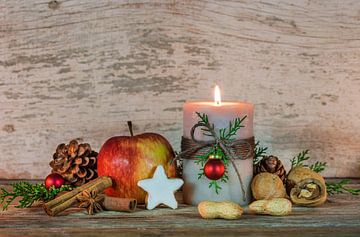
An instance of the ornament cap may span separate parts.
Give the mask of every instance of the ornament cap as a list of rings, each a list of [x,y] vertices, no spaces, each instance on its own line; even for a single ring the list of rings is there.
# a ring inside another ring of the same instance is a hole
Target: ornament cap
[[[222,156],[218,154],[212,154],[208,156],[208,159],[222,159]]]

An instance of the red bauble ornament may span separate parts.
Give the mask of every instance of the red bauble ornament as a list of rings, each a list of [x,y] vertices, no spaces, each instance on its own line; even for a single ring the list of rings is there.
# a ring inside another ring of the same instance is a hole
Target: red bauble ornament
[[[214,158],[210,158],[210,156],[204,167],[204,173],[207,178],[211,180],[217,180],[221,178],[224,175],[225,171],[225,166],[222,160],[220,159]]]
[[[59,188],[63,185],[65,181],[63,177],[59,174],[55,173],[51,173],[53,174],[48,175],[45,180],[44,183],[46,188],[48,189],[52,186],[55,186],[55,188]]]

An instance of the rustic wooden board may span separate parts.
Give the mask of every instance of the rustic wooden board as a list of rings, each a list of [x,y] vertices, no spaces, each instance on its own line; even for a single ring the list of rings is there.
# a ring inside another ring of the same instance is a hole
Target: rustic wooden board
[[[20,234],[30,236],[59,236],[68,235],[75,236],[127,236],[236,236],[242,235],[251,236],[325,236],[360,236],[360,196],[354,196],[342,194],[330,198],[326,204],[317,208],[294,207],[292,215],[284,217],[275,217],[244,214],[241,219],[232,221],[226,220],[204,220],[198,215],[196,207],[188,206],[181,204],[179,209],[175,210],[164,208],[159,208],[149,211],[142,208],[133,213],[103,212],[90,217],[77,208],[70,209],[58,217],[48,217],[40,206],[26,209],[16,209],[12,206],[8,211],[0,212],[0,236],[16,236]],[[360,184],[355,184],[353,188],[360,188]]]
[[[290,165],[288,159],[303,149],[311,149],[311,156],[316,160],[327,161],[330,168],[325,172],[325,176],[344,177],[360,177],[360,77],[360,1],[314,0],[195,1],[185,0],[136,1],[60,0],[56,1],[26,0],[19,1],[1,0],[0,5],[0,147],[1,153],[0,178],[42,178],[50,171],[48,163],[57,144],[79,137],[90,143],[97,149],[110,136],[127,133],[125,120],[134,120],[136,132],[151,131],[163,133],[178,150],[182,126],[182,105],[185,100],[211,100],[211,89],[216,82],[220,85],[224,94],[224,100],[245,100],[255,104],[255,136]]]

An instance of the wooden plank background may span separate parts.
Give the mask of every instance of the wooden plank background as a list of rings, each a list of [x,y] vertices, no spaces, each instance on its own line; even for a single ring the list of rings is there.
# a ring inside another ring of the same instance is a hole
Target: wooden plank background
[[[255,104],[255,135],[288,165],[291,157],[303,149],[310,149],[313,160],[327,161],[329,166],[324,175],[335,177],[360,177],[360,2],[356,0],[303,0],[193,1],[189,0],[153,1],[131,1],[65,0],[54,1],[34,0],[0,0],[0,178],[43,178],[50,170],[48,165],[57,144],[78,137],[89,143],[97,150],[108,137],[127,133],[126,120],[133,120],[136,132],[152,131],[164,134],[178,151],[182,130],[182,106],[185,100],[212,100],[212,92],[215,82],[221,86],[224,100],[244,100]]]

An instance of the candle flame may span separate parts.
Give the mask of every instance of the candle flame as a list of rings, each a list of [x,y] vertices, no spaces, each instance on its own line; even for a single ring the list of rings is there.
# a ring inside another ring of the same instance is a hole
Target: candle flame
[[[221,95],[220,90],[218,85],[215,86],[214,95],[214,101],[216,106],[220,106],[221,104]]]

